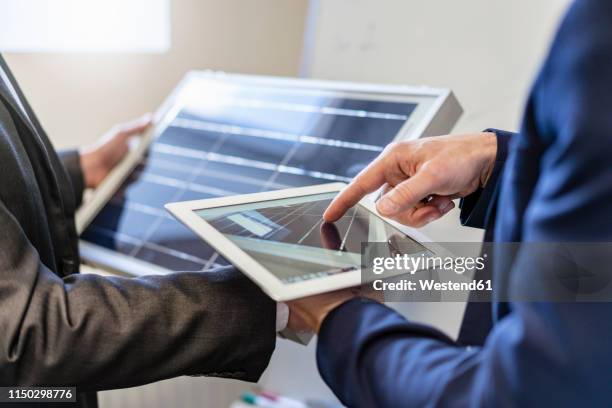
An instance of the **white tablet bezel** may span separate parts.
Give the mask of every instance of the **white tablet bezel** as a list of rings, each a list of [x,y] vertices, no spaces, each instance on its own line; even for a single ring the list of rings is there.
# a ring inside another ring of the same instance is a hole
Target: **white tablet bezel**
[[[272,298],[277,301],[286,301],[345,288],[361,285],[361,270],[350,271],[340,274],[289,284],[282,283],[279,279],[208,222],[197,215],[196,211],[222,207],[315,195],[340,192],[346,185],[345,183],[331,183],[327,184],[234,196],[182,202],[170,203],[165,206],[169,212],[222,255],[226,259],[254,281]],[[362,207],[378,216],[384,221],[399,229],[411,238],[424,245],[429,251],[438,252],[434,245],[428,245],[428,238],[415,230],[407,228],[382,217],[378,214],[372,201],[366,198],[359,203]]]
[[[304,92],[344,92],[353,97],[374,97],[378,100],[400,101],[418,103],[417,107],[394,140],[410,140],[449,132],[462,114],[462,110],[453,93],[448,89],[419,86],[385,85],[362,83],[233,74],[215,71],[189,71],[157,111],[154,117],[154,124],[127,156],[110,174],[98,188],[84,203],[77,213],[76,218],[77,232],[82,233],[112,197],[125,180],[132,172],[155,139],[162,134],[191,97],[196,97],[198,92],[204,92],[206,80],[225,81],[238,84],[298,89]],[[171,273],[166,269],[85,241],[80,241],[81,258],[92,265],[119,273],[128,273],[134,276]]]

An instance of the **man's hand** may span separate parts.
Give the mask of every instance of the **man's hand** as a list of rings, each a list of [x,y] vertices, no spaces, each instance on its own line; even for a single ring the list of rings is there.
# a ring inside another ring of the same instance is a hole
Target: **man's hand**
[[[287,303],[290,310],[290,317],[288,327],[296,331],[304,331],[308,329],[318,333],[323,322],[329,313],[346,302],[356,297],[362,297],[371,299],[381,303],[384,300],[381,292],[375,292],[368,287],[361,288],[357,287],[355,288],[340,290],[295,300]]]
[[[303,331],[306,327],[318,333],[321,325],[326,316],[334,309],[344,303],[350,300],[356,296],[356,291],[347,289],[304,298],[293,301],[287,303],[290,310],[290,319],[288,327],[296,331]]]
[[[140,135],[148,129],[152,122],[152,115],[148,114],[138,119],[115,126],[96,143],[92,146],[84,148],[80,151],[82,169],[86,188],[97,188],[105,178],[111,171],[125,156],[129,149],[128,143],[131,137]]]
[[[491,174],[494,164],[497,148],[496,136],[492,133],[481,133],[469,135],[432,137],[390,145],[382,154],[356,177],[334,200],[324,214],[325,221],[334,222],[344,215],[347,210],[358,203],[362,198],[384,186],[384,194],[377,204],[377,208],[380,214],[412,227],[421,227],[441,217],[454,208],[453,199],[467,196],[485,184]]]

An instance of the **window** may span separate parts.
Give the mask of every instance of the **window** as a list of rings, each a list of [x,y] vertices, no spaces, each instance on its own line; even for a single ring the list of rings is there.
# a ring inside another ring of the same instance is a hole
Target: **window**
[[[0,52],[118,52],[159,53],[166,52],[170,47],[170,0],[0,0]]]

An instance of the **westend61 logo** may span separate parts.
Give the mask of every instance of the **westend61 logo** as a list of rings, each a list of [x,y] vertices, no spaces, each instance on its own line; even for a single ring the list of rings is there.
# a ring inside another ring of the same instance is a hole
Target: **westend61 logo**
[[[413,275],[418,271],[435,269],[436,270],[452,271],[460,275],[464,274],[467,271],[479,271],[485,269],[486,254],[479,257],[450,257],[428,256],[422,254],[418,256],[414,256],[406,254],[397,254],[393,257],[375,257],[372,261],[372,272],[377,275],[381,275],[388,271],[402,271]]]

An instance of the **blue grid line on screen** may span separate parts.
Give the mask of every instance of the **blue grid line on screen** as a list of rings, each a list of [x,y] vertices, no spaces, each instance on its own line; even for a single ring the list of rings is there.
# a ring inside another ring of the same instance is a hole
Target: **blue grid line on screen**
[[[241,91],[215,98],[214,103],[185,105],[153,144],[147,154],[83,234],[83,240],[173,271],[200,271],[228,263],[192,232],[168,215],[162,206],[168,202],[192,200],[349,180],[376,157],[395,137],[416,108],[416,104],[341,97],[318,96],[285,89],[281,92],[266,88],[244,86]]]

